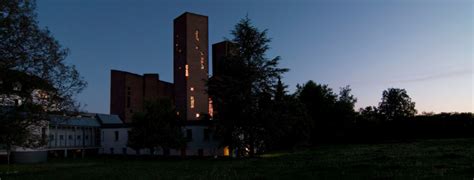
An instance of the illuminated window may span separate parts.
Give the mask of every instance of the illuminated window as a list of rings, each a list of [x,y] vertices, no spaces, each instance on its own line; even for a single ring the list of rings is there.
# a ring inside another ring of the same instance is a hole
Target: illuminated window
[[[194,87],[190,87],[190,91],[194,91]]]
[[[196,41],[199,41],[199,30],[196,30],[195,33],[195,37]]]
[[[224,147],[224,154],[223,152],[224,156],[229,156],[230,155],[230,151],[228,146]]]
[[[179,117],[180,113],[178,110],[176,113]]]
[[[178,69],[181,70],[183,68],[179,66]]]
[[[188,77],[189,75],[189,67],[186,63],[185,68],[185,76]]]
[[[175,44],[176,47],[178,47],[178,44]]]
[[[200,117],[200,114],[198,113],[197,112],[195,116],[197,117],[195,118],[198,118]]]
[[[203,56],[204,56],[204,54],[201,50],[200,52],[200,55]]]
[[[210,117],[213,117],[213,103],[211,98],[208,98],[209,109],[209,113],[208,111]]]
[[[200,60],[201,65],[201,69],[204,69],[205,68],[204,63],[204,57],[201,57]]]
[[[197,46],[195,46],[195,49],[198,50],[200,48]]]
[[[181,53],[183,51],[180,49],[178,49],[178,52]]]
[[[194,96],[190,96],[190,108],[194,108]]]

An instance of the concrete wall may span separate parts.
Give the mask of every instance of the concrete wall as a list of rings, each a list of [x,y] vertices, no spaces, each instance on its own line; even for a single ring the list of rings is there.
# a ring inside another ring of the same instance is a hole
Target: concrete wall
[[[169,155],[174,156],[216,156],[222,156],[224,151],[222,148],[218,148],[218,141],[214,137],[213,132],[209,130],[208,140],[204,137],[204,130],[209,128],[206,126],[187,126],[183,128],[183,133],[186,137],[187,130],[191,130],[192,134],[192,137],[188,143],[186,148],[182,149],[169,149]],[[101,148],[98,152],[101,154],[130,155],[150,155],[149,149],[144,149],[140,150],[138,154],[136,151],[131,148],[127,147],[128,137],[128,133],[131,128],[105,128],[101,130]],[[154,153],[157,155],[165,155],[165,151],[161,148],[157,148]],[[115,139],[115,132],[118,132],[118,140]]]
[[[132,155],[137,153],[132,149],[127,147],[128,139],[128,134],[129,128],[104,128],[102,129],[101,130],[101,148],[99,151],[100,154],[112,154],[121,155],[128,154]],[[118,138],[117,140],[115,136],[116,132],[118,133]]]
[[[186,151],[186,155],[191,156],[201,156],[200,152],[201,150],[203,156],[222,156],[223,154],[223,149],[221,148],[217,148],[219,147],[219,143],[214,137],[214,133],[206,126],[186,126],[183,130],[186,138],[186,131],[190,129],[192,133],[192,137],[191,141],[187,143]],[[204,132],[207,128],[209,133],[207,139],[205,138],[204,133]]]
[[[96,147],[100,145],[96,141],[98,128],[86,127],[73,127],[57,126],[53,126],[49,128],[49,133],[48,137],[49,139],[48,143],[48,147],[52,149],[56,148],[79,147]]]

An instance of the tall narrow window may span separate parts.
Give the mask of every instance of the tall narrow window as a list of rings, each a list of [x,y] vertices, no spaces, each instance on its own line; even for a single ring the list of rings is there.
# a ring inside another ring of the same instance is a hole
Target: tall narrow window
[[[190,108],[194,108],[194,96],[190,96]]]
[[[199,41],[199,30],[196,30],[195,33],[195,40],[198,41]]]
[[[192,129],[187,129],[186,132],[186,139],[191,140],[192,140]]]
[[[131,104],[131,87],[127,87],[127,108],[130,108]]]
[[[201,69],[205,69],[204,62],[204,57],[201,56],[200,59]]]
[[[208,102],[209,106],[208,109],[209,107],[209,112],[208,112],[210,117],[212,118],[213,116],[213,103],[211,98],[208,98]]]
[[[205,142],[206,141],[210,139],[210,130],[208,129],[204,129],[203,134]]]
[[[185,68],[185,76],[188,77],[189,75],[189,67],[186,63]]]
[[[114,133],[115,137],[115,141],[118,141],[119,139],[119,131],[115,131]]]

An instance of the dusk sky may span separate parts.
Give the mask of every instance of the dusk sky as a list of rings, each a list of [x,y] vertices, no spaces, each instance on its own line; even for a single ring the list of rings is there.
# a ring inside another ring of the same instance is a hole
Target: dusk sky
[[[383,90],[391,87],[404,88],[416,104],[417,112],[473,112],[474,106],[474,72],[474,0],[451,0],[439,1],[415,0],[381,1],[377,0],[357,1],[353,0],[319,1],[278,1],[265,0],[261,1],[183,0],[158,1],[150,0],[38,0],[37,5],[40,25],[48,27],[60,44],[70,49],[71,53],[67,58],[67,62],[75,65],[89,85],[77,98],[79,102],[87,105],[84,109],[90,112],[109,113],[110,85],[110,69],[117,69],[139,74],[148,73],[159,73],[162,80],[172,82],[173,49],[172,35],[174,18],[187,11],[209,16],[209,45],[231,37],[229,32],[238,21],[247,15],[258,28],[267,30],[272,40],[268,57],[281,56],[282,60],[280,66],[291,69],[284,76],[283,80],[289,87],[289,91],[293,94],[296,85],[312,80],[318,83],[328,84],[336,92],[345,85],[350,85],[358,101],[355,107],[375,106],[380,102]]]

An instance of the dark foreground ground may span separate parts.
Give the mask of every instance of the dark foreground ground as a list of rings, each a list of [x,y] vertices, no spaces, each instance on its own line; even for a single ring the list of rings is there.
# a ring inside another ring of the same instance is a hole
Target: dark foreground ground
[[[151,160],[128,158],[114,158],[108,157],[80,159],[54,159],[47,163],[31,165],[12,165],[11,170],[18,172],[13,175],[5,174],[8,167],[0,164],[0,180],[15,179],[120,179],[258,179],[384,179],[465,179],[472,180],[474,176],[474,139],[450,139],[448,140],[421,140],[413,142],[370,145],[365,144],[339,145],[324,145],[311,149],[298,151],[291,153],[286,152],[265,154],[259,158],[234,160],[228,159],[155,159]]]

